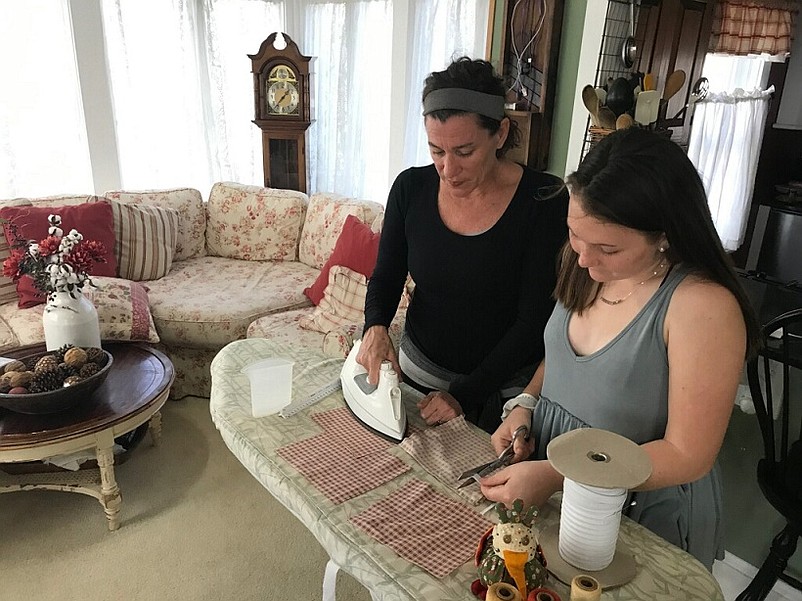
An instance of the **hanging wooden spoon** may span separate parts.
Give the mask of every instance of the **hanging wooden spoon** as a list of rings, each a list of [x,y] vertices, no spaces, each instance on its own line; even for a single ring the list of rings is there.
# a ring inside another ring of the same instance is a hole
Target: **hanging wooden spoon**
[[[663,95],[663,100],[667,101],[681,89],[685,82],[686,74],[683,70],[676,70],[667,77]]]
[[[582,98],[583,102],[591,116],[591,123],[595,126],[599,126],[599,119],[598,115],[600,102],[597,93],[592,85],[586,85],[582,90]]]
[[[634,125],[634,120],[631,115],[627,113],[623,113],[617,117],[615,124],[616,130],[625,129]]]

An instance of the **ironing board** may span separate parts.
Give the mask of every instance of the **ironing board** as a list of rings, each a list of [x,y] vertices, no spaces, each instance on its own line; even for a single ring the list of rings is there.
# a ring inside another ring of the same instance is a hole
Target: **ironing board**
[[[350,518],[397,490],[412,477],[425,481],[440,492],[459,501],[461,497],[433,477],[399,447],[392,447],[391,452],[411,466],[410,471],[352,500],[337,504],[331,502],[276,453],[277,449],[320,432],[310,414],[345,406],[341,391],[335,391],[312,406],[287,419],[276,415],[252,418],[249,382],[240,372],[243,366],[267,357],[284,357],[294,361],[293,395],[300,399],[338,378],[343,361],[306,348],[256,338],[232,342],[220,351],[211,364],[212,383],[210,405],[212,419],[229,449],[257,480],[310,530],[331,558],[324,577],[324,599],[333,599],[333,577],[340,566],[366,587],[374,600],[428,601],[434,599],[450,601],[477,601],[470,591],[470,583],[477,578],[472,559],[444,578],[439,579],[397,555],[392,549],[377,542],[351,522]],[[667,601],[680,598],[686,601],[724,600],[717,581],[696,559],[625,517],[621,521],[620,537],[630,550],[638,566],[636,577],[626,585],[602,593],[602,600],[634,601],[639,600]],[[559,521],[559,501],[554,497],[541,513],[543,529]],[[566,601],[571,594],[568,587],[552,579],[551,587]],[[409,423],[423,425],[413,406],[408,412]]]

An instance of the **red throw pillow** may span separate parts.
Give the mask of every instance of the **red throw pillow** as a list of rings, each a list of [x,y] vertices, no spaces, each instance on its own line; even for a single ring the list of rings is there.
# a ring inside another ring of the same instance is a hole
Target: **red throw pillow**
[[[117,262],[114,252],[116,244],[116,238],[111,204],[105,200],[89,202],[83,204],[57,207],[19,206],[0,208],[0,218],[9,220],[16,225],[18,234],[26,239],[39,241],[47,236],[48,226],[48,214],[59,214],[62,219],[61,227],[65,234],[74,229],[81,233],[85,240],[94,240],[103,244],[106,250],[105,263],[95,263],[90,275],[116,277]],[[32,279],[25,275],[17,282],[18,308],[28,308],[45,302],[46,298],[33,284]],[[6,238],[11,246],[15,242],[8,227],[4,227]]]
[[[347,215],[342,231],[336,243],[331,256],[323,266],[321,272],[315,282],[309,287],[305,289],[304,293],[315,305],[319,304],[328,283],[330,268],[335,265],[341,265],[370,278],[376,263],[377,258],[380,234],[372,232],[371,228],[354,215]]]

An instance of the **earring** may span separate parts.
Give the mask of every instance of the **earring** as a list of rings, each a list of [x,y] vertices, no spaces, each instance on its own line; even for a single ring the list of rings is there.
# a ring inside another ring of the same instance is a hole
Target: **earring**
[[[659,250],[660,253],[664,253],[666,252],[666,248],[665,247],[661,245],[658,250]]]

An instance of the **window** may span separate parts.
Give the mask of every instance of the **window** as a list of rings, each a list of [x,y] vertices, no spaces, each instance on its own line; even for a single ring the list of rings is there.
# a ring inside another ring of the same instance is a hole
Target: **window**
[[[160,0],[98,0],[90,2],[7,0],[0,4],[0,21],[7,25],[22,15],[36,25],[36,33],[26,37],[49,57],[74,57],[71,40],[83,37],[106,40],[103,52],[82,52],[77,43],[81,79],[104,81],[109,125],[92,127],[102,112],[82,111],[75,60],[61,71],[72,78],[73,113],[58,120],[72,125],[74,144],[48,138],[52,151],[65,158],[46,161],[60,166],[84,161],[82,166],[54,172],[34,156],[22,182],[18,162],[11,163],[0,139],[0,164],[13,165],[0,181],[0,197],[70,191],[105,191],[114,187],[133,189],[191,186],[206,194],[215,181],[227,180],[260,185],[263,180],[260,131],[253,123],[253,96],[249,54],[256,53],[262,41],[273,31],[286,31],[305,55],[313,56],[315,121],[307,133],[310,193],[318,190],[383,201],[392,179],[402,167],[428,161],[420,111],[420,92],[424,76],[431,70],[442,69],[454,55],[484,56],[488,9],[484,0],[450,0],[434,3],[427,0],[187,0],[179,3]],[[70,105],[69,85],[59,82],[56,96],[49,89],[20,93],[14,106],[1,105],[0,128],[19,119],[19,108],[38,95],[48,108],[32,114],[53,116],[55,104],[63,113]],[[42,35],[42,14],[59,8],[62,20],[54,25],[56,35]],[[22,57],[24,45],[4,37],[8,56]],[[18,136],[31,138],[36,131],[33,121],[17,125]],[[83,14],[92,5],[100,6],[96,25]],[[102,158],[120,172],[103,178]],[[41,72],[43,57],[24,68],[27,73]],[[11,74],[12,87],[20,90],[19,76]],[[41,150],[44,146],[40,140],[31,147]],[[40,130],[53,125],[41,123]]]
[[[89,191],[93,188],[84,114],[70,22],[69,8],[66,0],[27,0],[23,2],[1,2],[0,7],[0,80],[4,89],[0,97],[0,197],[33,196]]]

